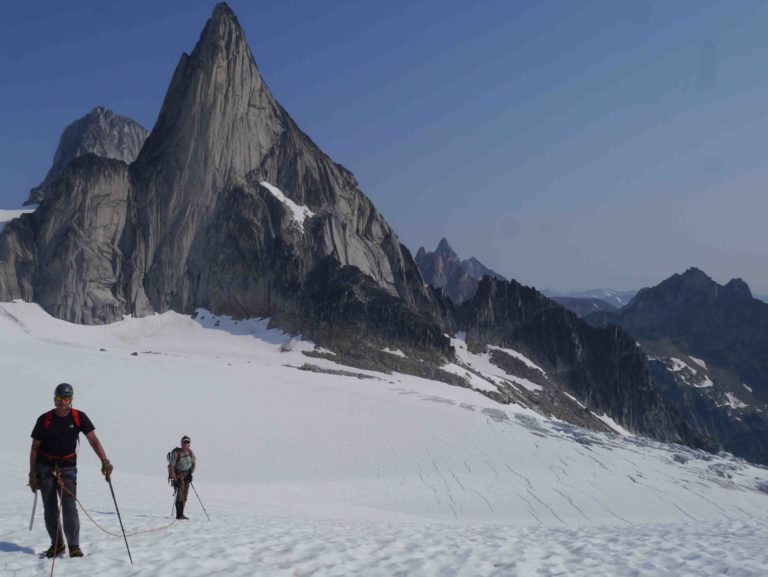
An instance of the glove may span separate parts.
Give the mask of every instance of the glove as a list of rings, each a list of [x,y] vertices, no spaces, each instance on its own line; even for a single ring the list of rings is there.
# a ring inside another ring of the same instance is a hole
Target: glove
[[[113,466],[108,459],[105,459],[102,463],[101,471],[103,475],[108,479],[111,475],[113,471]]]
[[[29,480],[28,485],[34,494],[39,488],[39,485],[37,473],[33,471],[29,473]]]
[[[189,473],[187,476],[187,481],[190,483],[192,483],[193,479],[193,477],[192,473]]]

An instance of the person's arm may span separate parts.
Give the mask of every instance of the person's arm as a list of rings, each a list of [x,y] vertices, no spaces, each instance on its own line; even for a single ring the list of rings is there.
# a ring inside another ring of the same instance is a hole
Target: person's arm
[[[36,468],[37,456],[37,451],[40,445],[41,445],[41,441],[36,439],[32,439],[30,454],[30,472],[34,472]]]
[[[93,430],[89,431],[91,432],[85,434],[85,435],[94,451],[101,460],[102,464],[101,471],[108,482],[113,471],[113,467],[106,455],[106,454],[101,443]]]
[[[192,459],[192,463],[190,471],[190,473],[194,473],[194,472],[196,468],[196,457],[193,451],[189,451],[191,452]]]
[[[39,482],[36,469],[38,447],[41,445],[41,441],[33,438],[30,453],[30,470],[28,478],[28,485],[35,494],[39,487]]]
[[[108,459],[101,443],[93,430],[85,435],[89,443],[93,449],[96,454],[102,462],[108,461]]]

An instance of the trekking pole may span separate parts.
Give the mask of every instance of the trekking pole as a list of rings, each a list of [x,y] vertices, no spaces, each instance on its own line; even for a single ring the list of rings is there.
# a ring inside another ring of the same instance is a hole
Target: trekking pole
[[[209,522],[210,522],[210,517],[209,517],[205,508],[192,482],[190,482],[190,486],[191,486],[197,498],[200,503],[203,510],[207,517]]]
[[[131,564],[133,564],[131,555],[122,521],[119,510],[116,500],[110,476],[106,476],[105,478],[109,485],[113,500],[116,510],[125,542]]]
[[[35,490],[32,512],[29,527],[29,531],[31,532],[32,531],[36,508],[38,496],[38,492],[36,491]]]

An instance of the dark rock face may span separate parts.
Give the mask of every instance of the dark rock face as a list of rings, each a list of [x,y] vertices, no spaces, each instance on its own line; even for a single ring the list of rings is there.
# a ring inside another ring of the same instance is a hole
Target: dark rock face
[[[577,316],[582,317],[599,312],[606,312],[613,313],[618,312],[618,309],[602,299],[596,298],[583,298],[561,297],[552,297],[550,298],[565,308],[577,314]]]
[[[466,327],[468,347],[481,348],[489,344],[512,348],[523,353],[546,369],[548,374],[595,414],[607,414],[627,429],[662,440],[703,447],[708,446],[659,395],[650,378],[646,357],[631,337],[615,326],[604,329],[593,328],[534,289],[516,283],[484,278],[480,283],[476,295],[457,309],[459,324]]]
[[[709,365],[707,370],[718,374],[721,378],[713,377],[711,387],[699,388],[691,384],[690,374],[682,376],[679,371],[670,370],[669,356],[651,359],[650,366],[654,381],[658,384],[661,394],[672,404],[677,407],[693,428],[714,441],[719,447],[747,460],[757,463],[768,464],[768,457],[765,440],[768,439],[768,420],[765,416],[765,412],[752,409],[747,405],[740,408],[732,402],[736,395],[730,391],[741,389],[740,396],[749,396],[749,392],[740,387],[730,389],[727,377]],[[707,374],[699,370],[699,374]]]
[[[749,385],[763,402],[768,403],[768,326],[768,305],[751,297],[751,292],[743,281],[736,279],[723,286],[719,285],[698,269],[690,269],[683,274],[674,275],[655,287],[643,290],[617,317],[607,317],[605,321],[614,321],[641,341],[667,339],[687,353],[719,366],[737,371],[743,382]]]
[[[719,285],[698,269],[692,268],[682,274],[674,275],[655,287],[642,290],[631,303],[617,314],[596,314],[585,318],[594,326],[605,326],[611,323],[622,327],[635,337],[653,359],[658,382],[665,384],[664,394],[684,413],[699,431],[712,437],[726,450],[762,463],[768,463],[768,445],[765,434],[768,427],[768,305],[752,297],[748,286],[741,279],[734,279],[724,286]]]
[[[486,267],[473,257],[462,261],[450,246],[447,240],[443,238],[434,252],[427,253],[422,246],[416,254],[416,261],[426,281],[433,287],[442,289],[443,293],[456,304],[460,304],[473,296],[477,290],[478,282],[484,275],[504,280],[503,276]]]
[[[91,154],[105,158],[120,160],[128,164],[134,161],[149,133],[139,124],[127,117],[116,115],[111,111],[103,107],[96,107],[90,112],[65,128],[54,156],[53,164],[42,183],[30,191],[30,195],[25,205],[40,203],[48,193],[52,184],[74,158]]]
[[[131,186],[127,164],[87,154],[73,160],[60,177],[51,185],[50,193],[37,210],[11,222],[0,236],[0,300],[24,299],[36,301],[54,316],[81,323],[100,323],[106,318],[117,318],[124,310],[121,302],[114,294],[119,291],[122,255],[114,250],[123,232],[127,216],[126,201]]]

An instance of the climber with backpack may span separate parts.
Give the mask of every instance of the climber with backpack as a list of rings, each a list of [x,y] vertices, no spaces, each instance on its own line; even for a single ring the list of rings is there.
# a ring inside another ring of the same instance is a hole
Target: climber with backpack
[[[169,481],[174,488],[176,515],[176,519],[185,520],[189,519],[184,514],[184,507],[187,500],[190,485],[193,479],[193,475],[196,465],[196,459],[194,453],[190,447],[191,441],[189,437],[185,435],[181,440],[181,447],[174,448],[168,455],[168,467]]]
[[[51,547],[43,554],[50,558],[64,553],[65,549],[59,516],[59,498],[61,502],[63,522],[63,531],[66,536],[70,557],[82,557],[83,553],[79,546],[79,519],[76,504],[77,470],[77,452],[79,444],[79,434],[83,433],[102,464],[101,471],[106,478],[110,478],[113,468],[95,432],[95,427],[85,413],[72,407],[73,389],[69,383],[61,383],[55,388],[54,397],[55,408],[41,415],[37,420],[31,435],[29,486],[33,492],[40,490],[44,508],[45,525],[51,540]]]

